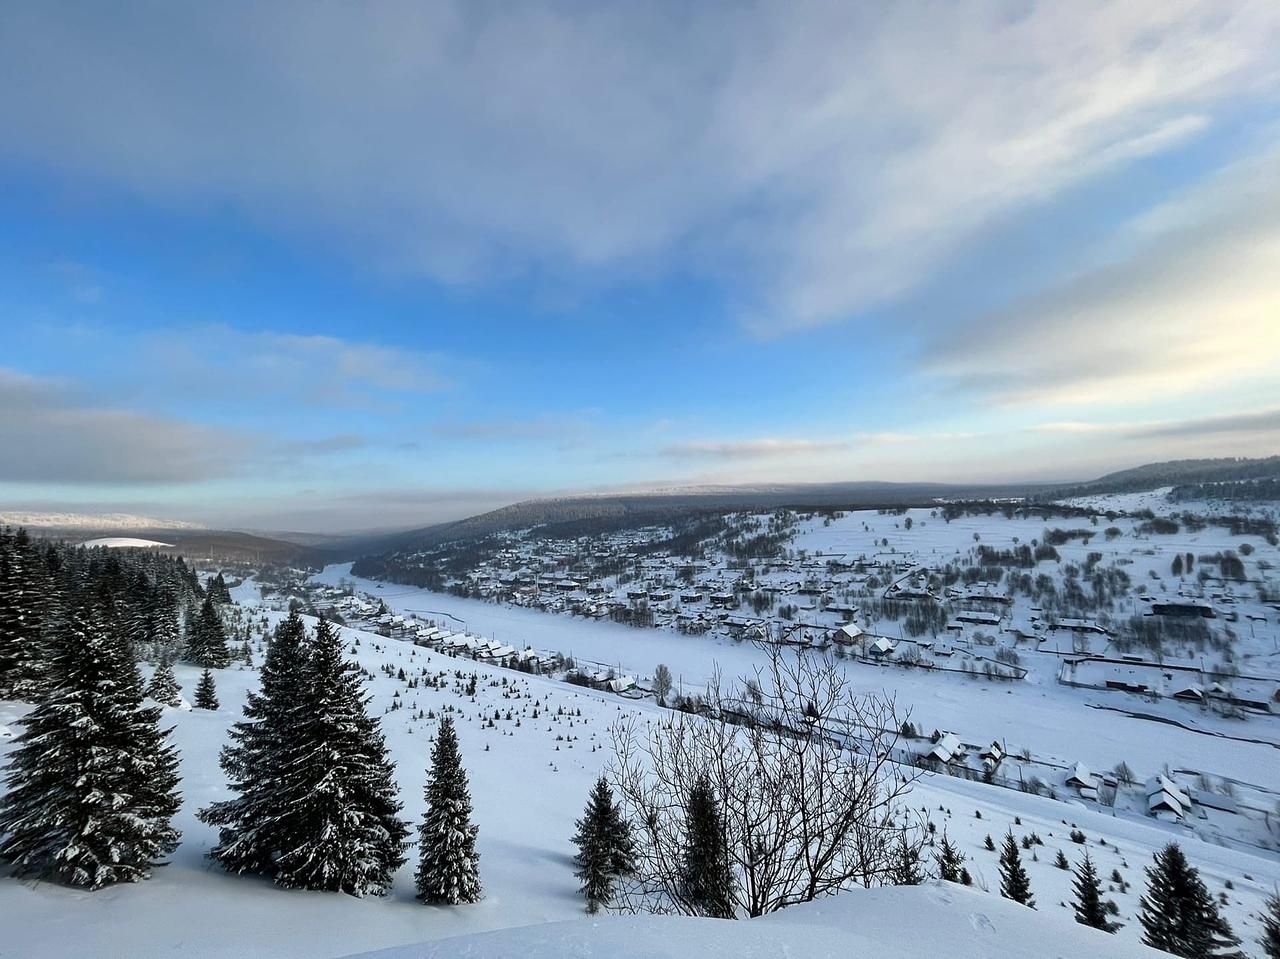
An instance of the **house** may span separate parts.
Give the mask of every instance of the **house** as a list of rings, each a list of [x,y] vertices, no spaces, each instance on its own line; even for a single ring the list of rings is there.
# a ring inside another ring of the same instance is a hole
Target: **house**
[[[1191,800],[1181,787],[1163,775],[1157,775],[1146,782],[1145,789],[1148,811],[1151,816],[1171,821],[1179,821],[1191,806]]]
[[[1151,613],[1155,615],[1182,618],[1216,618],[1217,614],[1213,607],[1209,604],[1201,602],[1160,602],[1152,604]]]
[[[1094,776],[1083,763],[1077,762],[1067,777],[1066,784],[1077,788],[1083,791],[1087,789],[1092,791],[1096,794],[1096,780]]]
[[[957,612],[953,618],[953,622],[967,624],[991,626],[998,626],[1002,618],[997,614],[980,610],[965,609]]]
[[[630,676],[619,676],[606,682],[607,688],[614,693],[623,693],[637,686],[634,678]]]
[[[868,653],[877,657],[883,657],[892,653],[895,647],[893,643],[886,637],[879,637],[867,647]]]
[[[935,730],[936,741],[928,756],[940,763],[947,764],[963,756],[964,752],[964,746],[957,735],[949,732],[940,734]]]
[[[1110,632],[1105,628],[1091,620],[1067,617],[1054,620],[1049,623],[1049,630],[1054,631],[1063,629],[1075,632],[1087,632],[1110,636]]]
[[[867,635],[863,629],[854,623],[848,623],[835,630],[831,637],[834,642],[846,645],[861,642]]]
[[[1172,698],[1183,701],[1200,703],[1204,701],[1205,693],[1203,687],[1198,684],[1191,683],[1178,686],[1171,694]]]

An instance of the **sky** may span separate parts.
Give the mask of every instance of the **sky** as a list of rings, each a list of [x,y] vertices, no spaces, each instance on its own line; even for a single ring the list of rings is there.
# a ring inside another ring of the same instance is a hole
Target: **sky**
[[[232,526],[333,531],[423,525],[534,496],[707,484],[872,480],[1077,480],[1159,459],[1280,453],[1280,6],[1271,0],[703,3],[472,2],[54,3],[0,5],[0,507],[129,512]]]

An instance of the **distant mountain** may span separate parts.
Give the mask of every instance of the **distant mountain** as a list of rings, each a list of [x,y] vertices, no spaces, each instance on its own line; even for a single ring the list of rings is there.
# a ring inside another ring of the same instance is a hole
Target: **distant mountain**
[[[1043,490],[1036,494],[1036,499],[1052,499],[1112,493],[1140,492],[1159,488],[1209,483],[1223,483],[1280,477],[1280,455],[1259,459],[1232,458],[1179,460],[1149,464],[1108,474],[1089,482]]]
[[[87,530],[102,531],[183,529],[194,530],[207,528],[200,524],[174,520],[167,520],[124,513],[93,514],[26,510],[0,510],[0,526],[22,527],[31,530]]]

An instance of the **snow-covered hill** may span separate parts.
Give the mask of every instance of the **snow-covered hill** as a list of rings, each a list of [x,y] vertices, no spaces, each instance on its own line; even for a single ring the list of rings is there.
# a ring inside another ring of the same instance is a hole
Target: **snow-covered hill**
[[[851,891],[820,902],[802,905],[756,920],[739,922],[666,916],[610,917],[544,924],[461,937],[365,954],[358,959],[565,959],[607,956],[611,959],[779,959],[846,959],[864,956],[879,959],[932,959],[941,955],[957,959],[1094,959],[1159,957],[1167,955],[1082,926],[1059,915],[1038,912],[989,895],[937,882],[925,886]]]
[[[963,849],[975,887],[859,891],[752,923],[618,917],[586,920],[573,871],[571,837],[592,783],[609,759],[608,728],[624,712],[653,723],[670,715],[658,706],[449,656],[344,626],[348,654],[366,670],[372,712],[382,718],[407,821],[416,825],[422,814],[426,768],[438,716],[447,710],[456,722],[472,790],[484,899],[473,906],[425,907],[414,900],[415,848],[384,900],[285,890],[260,879],[228,875],[206,858],[216,832],[196,819],[195,810],[229,795],[217,756],[259,672],[241,666],[215,671],[220,709],[166,709],[164,721],[181,753],[183,806],[174,823],[183,834],[179,850],[147,882],[93,892],[0,878],[0,954],[28,957],[257,957],[315,959],[391,948],[394,959],[424,956],[654,956],[983,956],[1142,956],[1136,914],[1150,853],[1172,837],[1167,827],[954,777],[926,775],[914,788],[909,802]],[[1266,853],[1250,854],[1181,831],[1177,836],[1250,950],[1259,934],[1255,914],[1280,878],[1280,865]],[[1078,826],[1103,877],[1117,869],[1125,884],[1107,881],[1105,896],[1116,901],[1123,929],[1108,937],[1076,926],[1069,910],[1071,873],[1053,865],[1058,848],[1074,861],[1083,849],[1067,835]],[[1023,855],[1039,907],[1035,912],[1000,900],[995,855],[983,842],[1008,830],[1044,840]],[[282,614],[257,606],[252,579],[233,590],[247,622],[270,624]],[[26,705],[0,702],[0,723],[19,733]],[[200,673],[196,667],[180,663],[175,671],[188,699]],[[0,726],[0,763],[12,746]],[[473,673],[477,679],[474,697],[464,691]]]
[[[202,524],[122,513],[85,514],[79,513],[13,510],[0,511],[0,526],[8,526],[50,530],[118,530],[201,529],[205,528]]]

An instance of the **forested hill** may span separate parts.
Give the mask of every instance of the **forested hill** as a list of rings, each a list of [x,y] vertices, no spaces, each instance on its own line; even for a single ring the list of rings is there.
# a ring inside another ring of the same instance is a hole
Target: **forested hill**
[[[449,542],[475,540],[498,531],[542,527],[551,535],[572,536],[664,523],[696,513],[723,512],[744,509],[872,509],[934,504],[938,499],[982,499],[1026,496],[1042,487],[1032,484],[987,485],[975,484],[863,482],[702,487],[644,493],[551,498],[525,501],[465,519],[385,536],[356,539],[329,546],[333,552],[345,552],[349,558],[423,549]]]
[[[1138,492],[1164,487],[1175,487],[1219,483],[1231,483],[1280,477],[1280,455],[1257,459],[1237,458],[1178,460],[1149,464],[1108,474],[1089,482],[1043,490],[1036,495],[1036,499],[1051,499],[1112,493]]]

